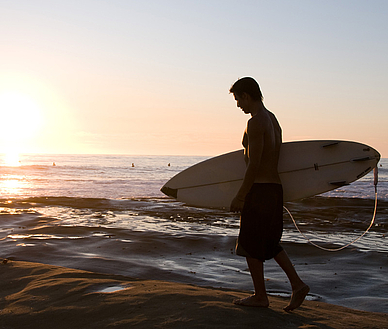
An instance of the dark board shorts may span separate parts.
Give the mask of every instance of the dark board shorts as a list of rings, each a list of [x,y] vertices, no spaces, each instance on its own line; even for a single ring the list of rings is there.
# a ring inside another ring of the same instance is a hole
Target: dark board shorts
[[[268,260],[274,257],[283,250],[279,242],[281,238],[283,229],[283,192],[282,185],[270,183],[255,183],[250,190],[246,197],[243,209],[241,213],[239,238],[238,238],[236,248],[236,254],[241,256],[255,258],[263,261]]]

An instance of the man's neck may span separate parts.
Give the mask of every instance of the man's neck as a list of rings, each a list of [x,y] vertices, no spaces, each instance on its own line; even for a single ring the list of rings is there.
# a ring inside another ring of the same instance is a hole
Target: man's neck
[[[252,117],[258,114],[258,113],[262,112],[266,110],[262,101],[255,101],[252,105],[251,111],[251,115]]]

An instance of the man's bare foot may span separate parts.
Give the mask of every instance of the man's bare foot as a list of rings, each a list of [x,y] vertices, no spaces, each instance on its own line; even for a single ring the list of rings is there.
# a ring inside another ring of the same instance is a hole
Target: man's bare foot
[[[300,289],[293,291],[289,305],[284,308],[285,311],[291,311],[299,307],[303,302],[305,298],[310,290],[309,286],[305,285],[300,288]]]
[[[269,307],[269,303],[268,298],[259,298],[258,296],[254,295],[250,296],[246,298],[233,300],[235,301],[232,302],[236,305],[244,306],[257,307],[267,308]]]

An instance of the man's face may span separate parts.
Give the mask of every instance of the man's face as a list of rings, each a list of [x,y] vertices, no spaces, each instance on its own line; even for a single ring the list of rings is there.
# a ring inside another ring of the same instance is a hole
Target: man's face
[[[247,107],[247,98],[248,98],[246,93],[244,93],[241,95],[234,94],[234,98],[235,98],[237,104],[236,104],[238,108],[241,108],[243,112],[247,114],[250,113]]]

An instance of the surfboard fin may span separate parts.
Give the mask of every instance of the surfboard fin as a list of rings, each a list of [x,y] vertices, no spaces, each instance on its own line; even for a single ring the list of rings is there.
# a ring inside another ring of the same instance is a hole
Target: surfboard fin
[[[337,141],[331,141],[333,142],[329,142],[323,145],[322,144],[322,148],[324,148],[337,145],[341,142]]]
[[[162,192],[166,195],[172,197],[176,199],[177,197],[177,195],[178,189],[169,188],[169,187],[164,186],[161,188],[161,192]]]
[[[338,187],[344,186],[346,185],[350,185],[345,181],[333,181],[335,182],[330,182],[330,184]]]
[[[365,161],[373,160],[376,158],[367,156],[365,157],[355,158],[350,161],[354,162],[358,162]]]

